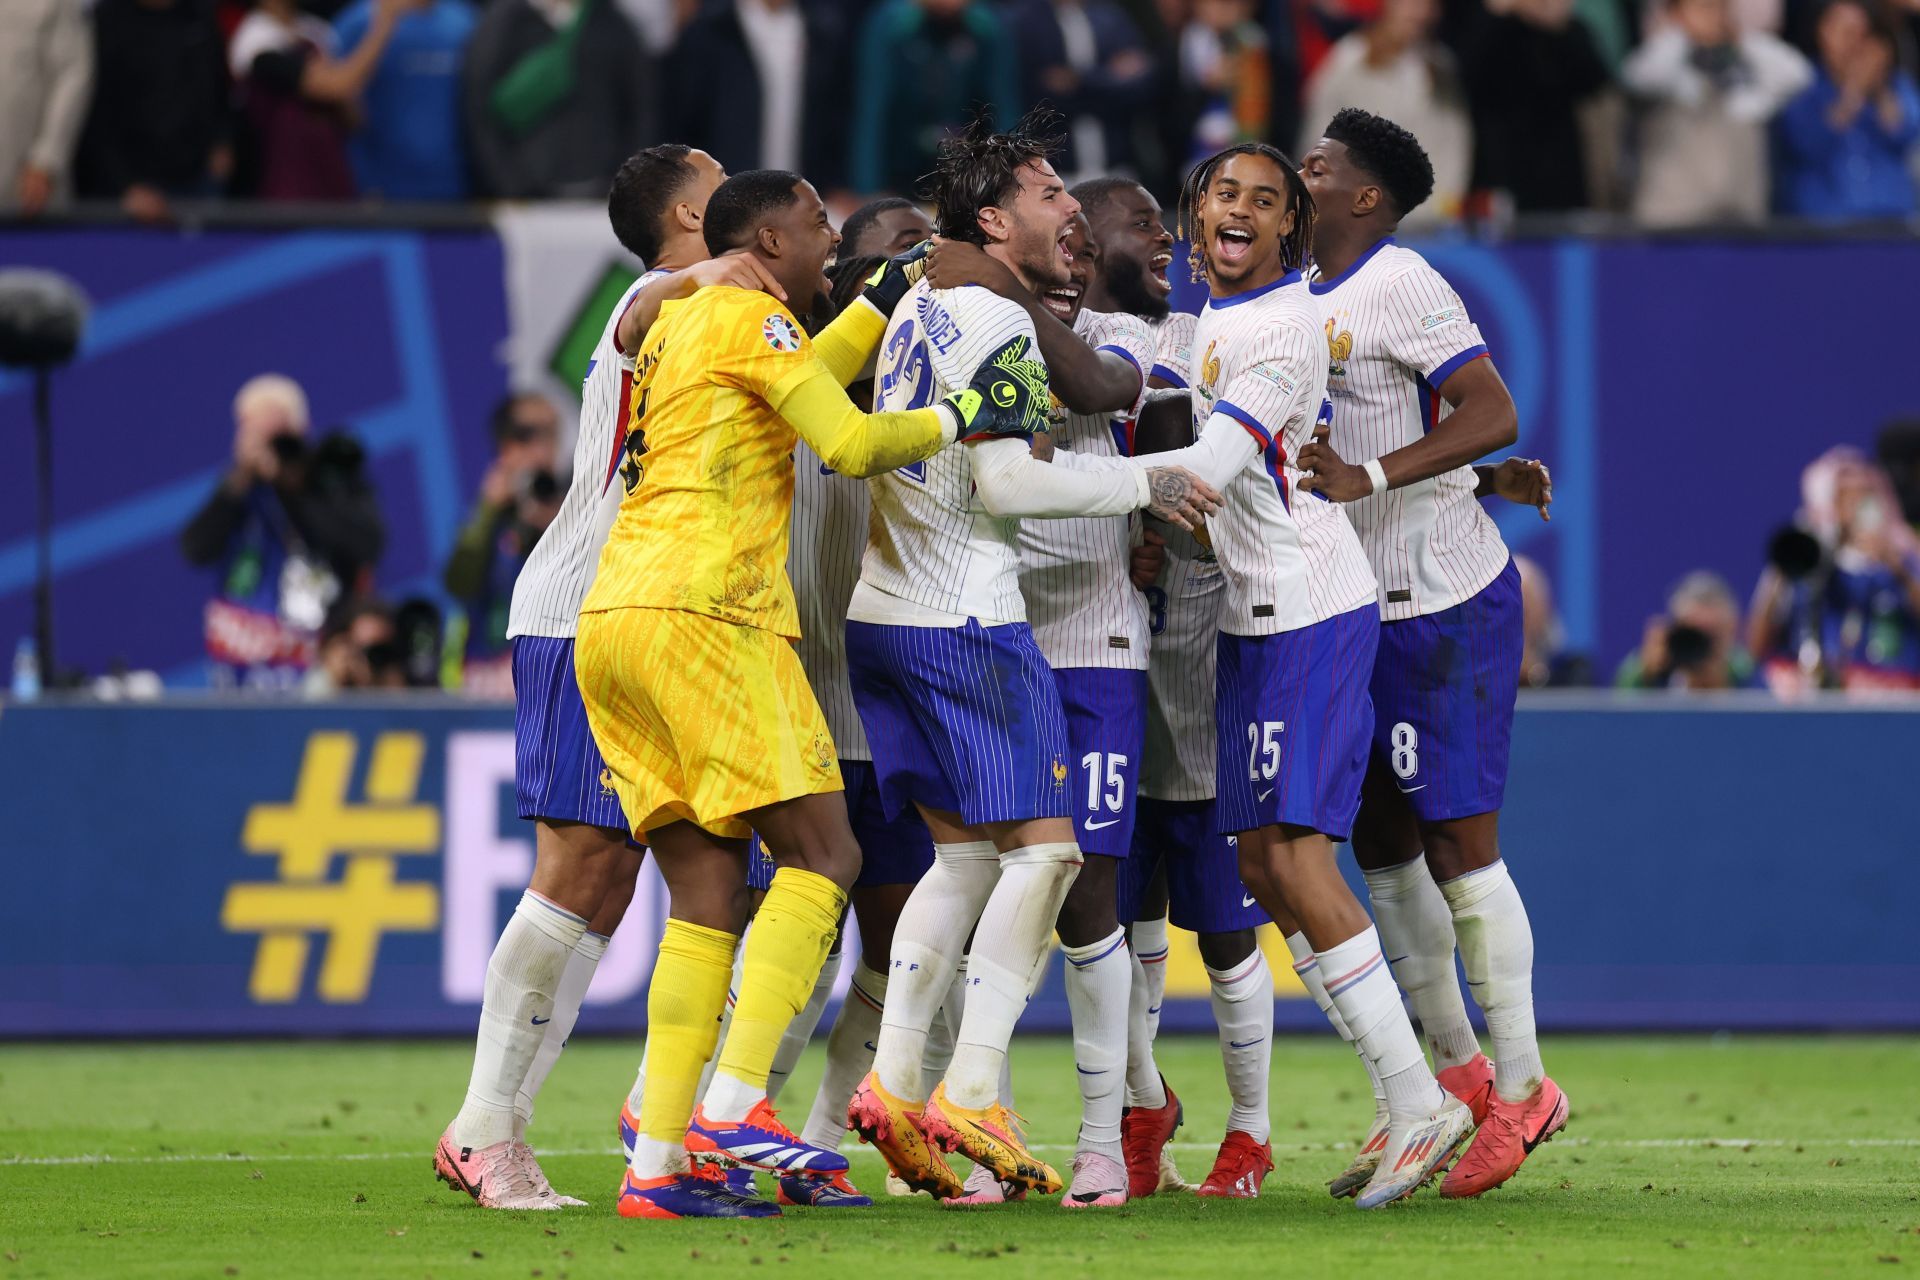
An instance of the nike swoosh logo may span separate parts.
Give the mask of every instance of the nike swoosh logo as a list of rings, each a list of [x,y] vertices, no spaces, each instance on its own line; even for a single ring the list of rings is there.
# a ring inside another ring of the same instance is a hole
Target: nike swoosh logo
[[[1229,1042],[1231,1048],[1239,1048],[1250,1047],[1260,1043],[1266,1038],[1260,1037],[1245,1042],[1233,1041]]]
[[[1408,957],[1404,955],[1400,957],[1388,957],[1387,962],[1390,966],[1395,965],[1405,960]]]
[[[1112,819],[1102,822],[1094,822],[1090,821],[1085,824],[1085,829],[1091,831],[1103,829],[1117,824],[1121,819]]]
[[[1429,784],[1421,784],[1420,786],[1412,787],[1400,787],[1399,789],[1402,794],[1411,794],[1426,788]]]
[[[531,1018],[532,1025],[541,1025],[551,1022],[551,1017],[543,1018],[536,1016]]]
[[[1080,1067],[1076,1063],[1076,1069],[1081,1075],[1095,1076],[1108,1073],[1108,1069],[1092,1070]]]
[[[871,1052],[877,1052],[877,1047],[876,1043],[872,1041],[865,1042],[865,1048]]]
[[[1273,793],[1274,789],[1270,788],[1258,794],[1258,801],[1263,802],[1269,798]]]
[[[1244,895],[1241,904],[1243,908],[1249,908],[1257,905],[1255,898],[1250,895]]]

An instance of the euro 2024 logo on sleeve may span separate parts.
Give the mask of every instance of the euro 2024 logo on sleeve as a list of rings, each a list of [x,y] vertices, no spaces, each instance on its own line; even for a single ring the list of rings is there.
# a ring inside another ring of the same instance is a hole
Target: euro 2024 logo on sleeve
[[[784,315],[776,313],[767,317],[763,323],[762,333],[769,346],[776,352],[788,353],[800,350],[801,336],[793,321]]]
[[[440,923],[440,893],[436,884],[397,878],[400,858],[440,853],[442,816],[435,805],[415,803],[427,745],[423,734],[385,731],[375,739],[360,802],[348,799],[358,744],[351,732],[321,731],[309,735],[290,803],[261,803],[249,808],[240,840],[246,854],[276,858],[275,879],[230,884],[220,915],[225,931],[260,935],[247,990],[257,1004],[289,1004],[299,999],[315,934],[324,941],[315,991],[328,1004],[361,1003],[367,998],[382,937],[389,932],[433,932]]]

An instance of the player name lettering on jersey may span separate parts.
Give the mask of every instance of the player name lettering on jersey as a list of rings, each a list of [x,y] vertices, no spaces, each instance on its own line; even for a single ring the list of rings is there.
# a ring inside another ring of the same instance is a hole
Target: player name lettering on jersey
[[[956,442],[924,462],[867,481],[874,514],[861,570],[862,587],[919,609],[992,624],[1027,620],[1019,582],[1018,521],[987,514],[974,493],[971,450],[977,446]],[[969,384],[980,363],[1006,342],[1024,334],[1032,344],[1030,359],[1041,359],[1030,318],[1020,306],[977,286],[935,292],[923,280],[906,295],[891,317],[877,360],[875,410],[892,411],[923,408]],[[852,618],[879,622],[897,619],[865,613],[856,598]]]
[[[1298,491],[1299,473],[1291,463],[1327,411],[1328,356],[1319,306],[1296,274],[1268,286],[1208,303],[1196,326],[1194,407],[1197,430],[1216,412],[1232,419],[1253,438],[1261,452],[1227,484],[1222,509],[1207,522],[1228,587],[1220,621],[1222,631],[1242,635],[1274,634],[1306,627],[1375,601],[1375,582],[1364,553],[1341,506]]]
[[[508,636],[531,635],[564,638],[576,636],[580,606],[592,584],[604,542],[619,511],[623,488],[611,482],[625,442],[635,370],[635,354],[621,349],[616,336],[619,323],[640,288],[669,272],[651,269],[636,280],[613,307],[595,347],[583,385],[579,428],[573,455],[571,481],[554,518],[533,549],[516,580],[509,611]]]
[[[852,697],[845,643],[848,605],[859,576],[867,535],[870,504],[866,481],[838,475],[828,469],[804,439],[796,444],[791,538],[787,567],[798,607],[801,635],[794,647],[825,717],[841,759],[871,760],[870,748]]]
[[[1453,287],[1420,255],[1387,238],[1336,279],[1310,282],[1323,310],[1330,361],[1328,386],[1333,409],[1331,444],[1342,458],[1357,465],[1413,444],[1438,425],[1451,411],[1437,390],[1457,370],[1488,352],[1482,336]],[[1345,504],[1380,584],[1382,618],[1389,621],[1428,615],[1454,607],[1484,589],[1505,567],[1510,555],[1495,524],[1474,494],[1477,482],[1471,466],[1462,466],[1439,476]]]
[[[1148,667],[1149,643],[1146,602],[1129,580],[1129,558],[1137,515],[1023,521],[1019,528],[1020,582],[1034,636],[1050,666],[1058,668],[1103,667],[1142,671]],[[1074,332],[1091,347],[1116,353],[1142,371],[1141,389],[1128,409],[1109,413],[1071,414],[1053,434],[1057,465],[1063,452],[1099,457],[1121,457],[1131,453],[1130,425],[1145,394],[1145,373],[1154,363],[1155,336],[1145,321],[1129,314],[1081,311]]]

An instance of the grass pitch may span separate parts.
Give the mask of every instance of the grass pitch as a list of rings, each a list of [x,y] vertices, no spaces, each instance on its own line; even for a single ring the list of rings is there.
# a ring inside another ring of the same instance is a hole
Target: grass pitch
[[[529,1277],[558,1280],[605,1276],[834,1275],[861,1280],[949,1275],[1150,1280],[1178,1277],[1389,1275],[1815,1275],[1920,1271],[1920,1039],[1550,1039],[1545,1057],[1574,1104],[1569,1132],[1536,1153],[1514,1183],[1478,1202],[1446,1203],[1431,1191],[1380,1212],[1362,1213],[1323,1194],[1369,1117],[1363,1076],[1343,1046],[1314,1038],[1278,1042],[1274,1070],[1275,1170],[1256,1203],[1159,1196],[1118,1210],[1065,1214],[1053,1199],[974,1214],[940,1210],[923,1198],[880,1201],[872,1211],[793,1211],[776,1221],[739,1224],[623,1222],[613,1212],[620,1167],[612,1120],[638,1054],[630,1042],[583,1041],[571,1047],[548,1085],[532,1134],[555,1186],[593,1201],[590,1208],[543,1214],[490,1214],[432,1181],[429,1152],[463,1093],[471,1047],[461,1043],[52,1046],[0,1048],[0,1278],[124,1276]],[[1162,1044],[1163,1067],[1188,1104],[1176,1154],[1191,1181],[1205,1174],[1227,1107],[1213,1041],[1175,1038]],[[1064,1167],[1078,1114],[1069,1046],[1058,1038],[1016,1043],[1016,1089],[1037,1141]],[[818,1077],[817,1044],[787,1094],[795,1126]],[[848,1145],[858,1183],[880,1194],[880,1161],[856,1141]]]

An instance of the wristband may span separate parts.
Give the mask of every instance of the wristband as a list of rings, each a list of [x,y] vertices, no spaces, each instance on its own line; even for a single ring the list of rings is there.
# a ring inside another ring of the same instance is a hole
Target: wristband
[[[1378,495],[1384,493],[1388,487],[1387,479],[1381,461],[1377,458],[1368,461],[1363,464],[1363,469],[1369,477],[1371,482],[1373,495]]]

